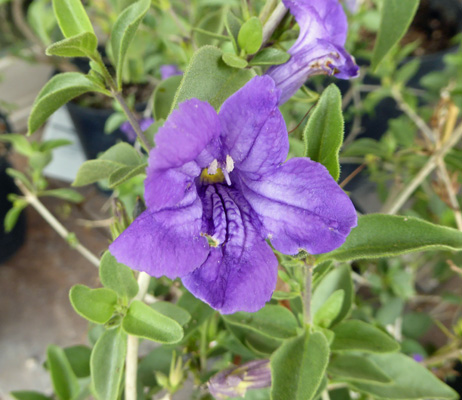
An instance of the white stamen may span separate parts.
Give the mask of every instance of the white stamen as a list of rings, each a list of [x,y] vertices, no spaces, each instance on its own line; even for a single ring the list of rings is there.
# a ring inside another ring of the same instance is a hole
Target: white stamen
[[[227,155],[226,158],[226,168],[225,168],[228,173],[232,172],[234,168],[234,162],[230,155]]]
[[[229,187],[230,185],[231,187],[231,182],[228,171],[225,169],[226,170],[222,170],[223,176],[224,176],[226,181]]]
[[[209,166],[207,170],[208,174],[211,175],[215,175],[217,172],[218,166],[218,162],[215,158]]]

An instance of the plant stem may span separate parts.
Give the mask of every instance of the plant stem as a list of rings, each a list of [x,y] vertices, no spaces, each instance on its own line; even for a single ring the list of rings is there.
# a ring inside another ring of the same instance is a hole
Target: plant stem
[[[305,288],[304,298],[305,314],[305,322],[310,325],[312,324],[311,302],[312,286],[312,273],[313,265],[310,263],[305,262],[306,273]]]
[[[17,186],[22,192],[26,201],[42,216],[45,220],[63,239],[67,241],[71,234],[51,213],[40,201],[37,196],[28,189],[22,182],[15,178],[15,182]],[[91,263],[95,266],[99,267],[100,262],[99,258],[95,256],[92,252],[85,247],[79,243],[75,245],[70,246],[76,250]]]
[[[263,27],[263,33],[262,48],[269,39],[286,14],[288,10],[281,1],[274,10],[266,22]]]
[[[460,124],[453,133],[451,137],[437,150],[433,154],[424,166],[408,185],[393,199],[389,203],[388,200],[382,209],[383,213],[392,215],[397,213],[417,188],[437,166],[440,159],[443,159],[448,152],[455,146],[462,137],[462,124]]]
[[[454,190],[450,177],[443,159],[440,159],[438,167],[441,177],[446,189],[451,207],[454,212],[456,223],[459,230],[462,231],[462,215],[459,203],[457,199],[457,196]]]
[[[125,376],[125,400],[137,400],[137,379],[138,357],[139,338],[135,336],[129,335],[127,341],[126,367]],[[139,289],[138,293],[133,300],[143,300],[147,292],[151,277],[144,272],[140,272],[138,276],[138,281]]]
[[[263,8],[260,13],[259,17],[262,23],[265,24],[271,13],[273,11],[277,4],[277,0],[267,0]]]

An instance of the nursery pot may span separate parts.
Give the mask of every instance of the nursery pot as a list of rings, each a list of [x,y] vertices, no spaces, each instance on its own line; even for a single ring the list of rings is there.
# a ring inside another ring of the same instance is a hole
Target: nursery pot
[[[9,258],[21,247],[25,240],[26,230],[26,219],[24,211],[20,214],[15,226],[11,232],[7,233],[5,231],[3,222],[6,215],[13,205],[8,199],[8,195],[12,193],[19,194],[19,190],[16,186],[12,177],[9,176],[6,172],[7,168],[11,167],[6,158],[6,151],[3,155],[0,148],[0,264],[4,262]],[[0,135],[3,131],[2,127],[5,127],[4,131],[10,131],[7,127],[6,119],[0,114]]]

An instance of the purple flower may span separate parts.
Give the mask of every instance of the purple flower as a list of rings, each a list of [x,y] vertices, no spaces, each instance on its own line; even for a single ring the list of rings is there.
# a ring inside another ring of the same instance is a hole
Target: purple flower
[[[281,104],[287,101],[305,82],[308,77],[320,74],[334,75],[342,79],[349,79],[357,76],[359,70],[352,56],[347,53],[344,48],[347,32],[347,20],[343,9],[338,0],[283,0],[284,4],[294,16],[300,27],[300,33],[298,39],[289,50],[291,57],[285,64],[271,67],[267,73],[274,79],[277,88],[281,89]]]
[[[424,357],[423,355],[418,353],[416,353],[412,354],[412,356],[413,360],[419,363],[423,362],[425,358]]]
[[[210,392],[216,398],[221,399],[229,397],[243,397],[248,389],[256,389],[270,387],[271,385],[271,373],[269,360],[254,360],[246,363],[240,366],[232,366],[216,374],[209,380],[208,385]]]
[[[276,283],[278,262],[271,248],[264,239],[269,238],[276,249],[287,254],[295,254],[304,249],[313,254],[331,251],[342,244],[357,220],[355,209],[348,197],[329,174],[325,167],[306,158],[294,158],[286,162],[289,146],[287,130],[278,106],[280,93],[270,76],[254,78],[224,102],[218,115],[208,103],[193,99],[183,102],[169,117],[155,137],[156,147],[150,152],[145,187],[147,210],[134,221],[110,247],[112,254],[122,263],[153,276],[181,277],[184,285],[190,292],[224,314],[239,311],[253,312],[261,308],[270,299]]]
[[[124,133],[129,141],[133,142],[137,139],[137,135],[133,128],[129,122],[130,121],[126,121],[121,124],[120,128],[123,133]],[[147,130],[154,122],[154,118],[148,117],[150,118],[143,118],[138,121],[141,129],[143,132]]]
[[[182,75],[183,73],[176,65],[172,64],[173,65],[164,65],[160,66],[160,69],[161,79],[164,80],[173,76],[178,75]]]

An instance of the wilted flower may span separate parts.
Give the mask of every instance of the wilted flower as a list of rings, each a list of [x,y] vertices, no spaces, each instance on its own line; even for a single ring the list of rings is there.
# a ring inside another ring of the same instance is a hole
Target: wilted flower
[[[177,75],[182,75],[183,73],[176,65],[172,64],[170,65],[164,65],[160,66],[160,69],[161,79],[164,80],[170,77]]]
[[[240,366],[233,366],[218,373],[209,380],[208,385],[210,392],[215,398],[222,399],[228,397],[243,397],[248,389],[257,389],[271,386],[271,373],[269,360],[256,360],[244,364]]]
[[[126,121],[121,124],[120,128],[121,130],[126,136],[129,141],[133,142],[136,140],[137,136],[136,132],[134,130],[129,121]],[[154,118],[148,117],[150,118],[143,118],[138,121],[140,127],[143,132],[147,130],[154,122]]]
[[[308,77],[320,74],[334,75],[342,79],[349,79],[357,76],[359,70],[353,58],[344,49],[347,33],[347,19],[339,0],[283,0],[284,4],[294,16],[300,27],[300,33],[297,40],[288,52],[291,56],[288,62],[281,65],[271,67],[267,73],[276,83],[276,87],[282,90],[280,104],[288,100],[305,82]]]
[[[145,197],[147,208],[109,248],[118,261],[153,276],[181,277],[184,285],[193,294],[223,313],[258,310],[270,299],[276,283],[278,261],[265,239],[269,238],[275,249],[287,254],[295,254],[304,249],[313,254],[331,251],[342,244],[357,220],[355,209],[348,197],[329,174],[325,167],[307,158],[293,158],[286,162],[289,146],[285,122],[278,108],[280,92],[269,76],[254,78],[224,102],[218,115],[208,103],[193,99],[183,102],[169,117],[155,137],[156,147],[150,152],[145,185]]]

